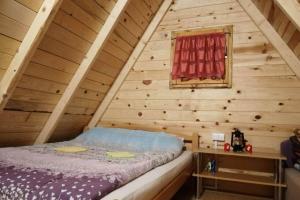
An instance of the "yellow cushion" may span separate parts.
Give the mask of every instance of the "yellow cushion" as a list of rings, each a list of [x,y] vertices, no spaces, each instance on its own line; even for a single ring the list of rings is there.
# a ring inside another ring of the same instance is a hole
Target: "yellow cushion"
[[[82,152],[87,151],[88,149],[84,147],[74,146],[62,146],[64,147],[59,147],[55,148],[56,151],[61,152],[71,153]]]
[[[131,158],[135,156],[133,153],[127,152],[120,152],[116,151],[118,152],[107,152],[107,155],[114,158]]]

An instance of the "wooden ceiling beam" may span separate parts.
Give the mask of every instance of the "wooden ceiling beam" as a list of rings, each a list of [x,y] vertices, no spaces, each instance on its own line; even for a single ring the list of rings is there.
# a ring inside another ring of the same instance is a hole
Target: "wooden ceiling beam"
[[[274,0],[274,1],[283,12],[291,21],[296,27],[300,32],[300,1],[294,0]]]
[[[251,18],[258,27],[270,42],[276,49],[289,66],[298,78],[300,77],[300,62],[296,55],[294,53],[285,42],[268,21],[255,5],[251,0],[238,0],[239,4],[242,6],[245,11]]]
[[[97,124],[101,119],[111,102],[119,89],[126,78],[129,72],[134,65],[154,32],[162,19],[169,8],[172,2],[172,0],[164,0],[162,4],[152,20],[148,26],[142,37],[138,43],[134,50],[125,64],[122,69],[109,91],[106,95],[93,117],[86,128],[87,129],[89,129],[96,126]]]
[[[44,1],[39,10],[23,40],[17,52],[13,58],[0,83],[0,112],[4,109],[15,88],[16,88],[17,83],[21,77],[26,68],[39,45],[49,26],[53,20],[63,0],[48,0]]]
[[[66,108],[69,104],[75,92],[79,87],[81,82],[85,79],[90,69],[96,60],[99,54],[103,48],[105,43],[108,39],[114,28],[117,24],[119,20],[130,0],[118,0],[105,22],[98,34],[95,40],[75,73],[62,96],[59,101],[56,105],[54,109],[43,128],[36,140],[34,144],[41,144],[46,142],[50,137],[64,113]]]

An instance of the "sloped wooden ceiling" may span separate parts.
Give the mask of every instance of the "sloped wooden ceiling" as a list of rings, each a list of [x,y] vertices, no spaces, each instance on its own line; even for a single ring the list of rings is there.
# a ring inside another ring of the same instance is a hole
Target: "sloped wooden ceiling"
[[[0,1],[0,53],[1,57],[0,62],[0,74],[1,80],[12,59],[14,57],[30,26],[41,6],[43,2],[42,0],[36,0],[30,1],[22,0],[14,1],[8,0]],[[21,141],[25,144],[29,142],[33,139],[32,134],[25,135],[23,134],[35,129],[32,125],[32,123],[28,123],[25,127],[25,123],[20,123],[26,121],[31,113],[19,113],[19,114],[11,112],[0,112],[0,131],[1,129],[0,138],[0,146],[4,145],[17,144]],[[12,131],[15,134],[11,134]]]
[[[237,0],[203,0],[199,1],[191,0],[176,0],[163,19],[111,103],[98,125],[114,127],[124,127],[138,129],[158,130],[182,133],[190,135],[194,132],[201,134],[201,147],[212,146],[211,132],[226,132],[226,141],[230,142],[230,133],[235,128],[240,128],[245,134],[246,139],[253,145],[256,151],[279,151],[280,143],[291,135],[294,128],[300,128],[300,81],[279,53],[273,46],[243,8]],[[233,87],[228,89],[169,89],[169,84],[171,45],[171,32],[180,30],[211,26],[215,26],[229,24],[234,24],[233,45],[234,50],[233,59]]]
[[[0,115],[0,146],[32,144],[44,125],[84,57],[111,11],[117,1],[111,0],[64,0],[60,8],[23,75],[7,104],[4,111]],[[88,122],[110,87],[160,5],[162,0],[132,0],[127,7],[92,68],[76,93],[52,137],[49,141],[54,141],[71,138],[78,134]],[[1,60],[1,69],[5,69],[18,46],[26,32],[19,36],[14,36],[0,25],[1,37],[7,42],[7,47],[1,47],[1,57],[4,53],[9,55],[4,64]],[[9,4],[13,3],[19,6],[23,6],[25,11],[29,10],[32,21],[42,1],[26,1],[25,7],[21,2],[6,0]],[[0,10],[2,15],[17,23],[19,19],[14,19],[15,12],[9,14],[13,16],[6,16],[5,11]],[[31,22],[27,21],[28,27]],[[19,31],[14,29],[13,33]],[[13,42],[8,43],[13,38]]]
[[[300,2],[296,0],[283,1],[281,0],[253,0],[259,10],[263,13],[266,18],[277,32],[283,39],[286,43],[300,60]]]
[[[2,78],[4,73],[8,67],[13,57],[16,53],[27,32],[39,9],[43,2],[42,0],[29,1],[19,0],[14,1],[8,0],[0,1],[0,61],[0,81]]]

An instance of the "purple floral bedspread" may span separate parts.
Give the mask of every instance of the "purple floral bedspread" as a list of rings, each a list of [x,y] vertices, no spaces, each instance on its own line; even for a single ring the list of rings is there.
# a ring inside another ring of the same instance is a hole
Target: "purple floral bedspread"
[[[111,158],[106,153],[113,150],[92,146],[88,146],[88,151],[77,153],[64,153],[55,151],[55,147],[75,145],[73,143],[67,142],[30,146],[12,148],[0,148],[0,200],[75,200],[100,199],[112,191],[150,170],[158,166],[166,163],[175,158],[175,152],[157,152],[135,153],[135,157],[131,158]]]

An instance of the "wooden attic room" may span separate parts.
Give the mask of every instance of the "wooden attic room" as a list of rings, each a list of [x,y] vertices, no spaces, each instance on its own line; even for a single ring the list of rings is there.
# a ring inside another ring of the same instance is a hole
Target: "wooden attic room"
[[[292,0],[0,0],[0,190],[0,200],[170,200],[299,200],[300,193],[300,0]]]

